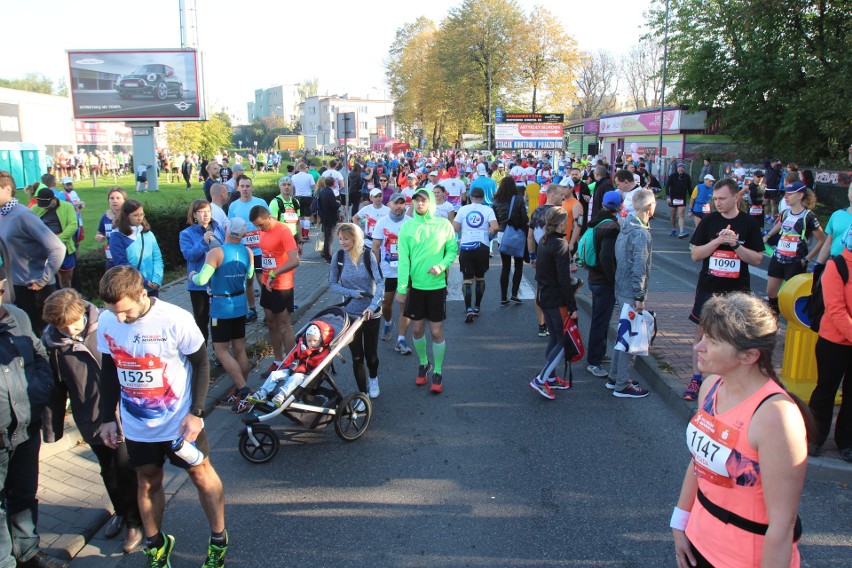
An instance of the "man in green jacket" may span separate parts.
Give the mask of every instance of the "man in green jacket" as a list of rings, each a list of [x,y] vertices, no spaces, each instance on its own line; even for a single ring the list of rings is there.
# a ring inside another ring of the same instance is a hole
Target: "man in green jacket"
[[[397,301],[404,305],[403,314],[412,320],[413,343],[420,360],[416,383],[421,386],[427,384],[429,372],[434,370],[431,380],[430,392],[437,394],[442,392],[442,365],[446,348],[443,331],[443,321],[446,316],[447,271],[457,257],[458,249],[454,230],[449,220],[435,215],[436,207],[434,193],[421,187],[412,195],[414,213],[410,222],[406,223],[400,228],[398,244],[398,272]],[[425,320],[429,320],[434,364],[434,368],[428,361],[425,333]]]
[[[32,206],[32,211],[44,222],[66,247],[66,253],[65,258],[57,273],[61,289],[71,287],[73,273],[76,266],[76,235],[79,227],[75,207],[69,202],[59,200],[50,188],[41,188],[36,194],[36,204]]]

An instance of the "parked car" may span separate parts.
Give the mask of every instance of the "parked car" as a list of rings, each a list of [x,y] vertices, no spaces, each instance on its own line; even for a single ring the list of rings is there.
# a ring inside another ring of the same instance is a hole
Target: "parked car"
[[[171,95],[175,95],[177,99],[184,99],[182,83],[172,67],[160,64],[139,65],[131,74],[121,76],[116,85],[116,90],[122,99],[129,99],[136,95],[153,96],[160,100],[165,100]]]

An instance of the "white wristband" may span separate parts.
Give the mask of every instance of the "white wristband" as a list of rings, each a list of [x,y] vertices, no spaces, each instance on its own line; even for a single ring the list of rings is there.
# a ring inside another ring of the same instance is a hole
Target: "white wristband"
[[[677,507],[674,507],[673,513],[670,522],[670,527],[681,531],[685,531],[690,516],[690,512],[684,510]]]

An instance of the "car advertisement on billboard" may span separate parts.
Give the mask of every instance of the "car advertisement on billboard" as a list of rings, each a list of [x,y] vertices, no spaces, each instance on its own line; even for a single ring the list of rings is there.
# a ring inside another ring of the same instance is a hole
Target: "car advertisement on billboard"
[[[200,59],[197,50],[162,50],[68,51],[70,74],[70,88],[75,119],[103,121],[148,121],[205,120],[206,116],[201,77]]]

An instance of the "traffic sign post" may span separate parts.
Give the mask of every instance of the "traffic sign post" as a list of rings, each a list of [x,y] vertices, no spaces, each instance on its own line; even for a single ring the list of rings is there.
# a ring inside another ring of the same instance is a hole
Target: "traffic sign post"
[[[348,176],[348,139],[357,137],[356,133],[354,129],[355,119],[355,112],[345,112],[336,114],[337,121],[336,122],[338,140],[343,140],[344,148],[344,163],[347,174],[344,178],[343,190],[345,193],[344,199],[345,207],[345,220],[349,223],[351,216],[349,199]]]

